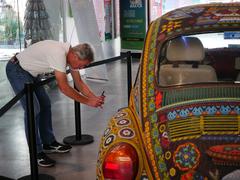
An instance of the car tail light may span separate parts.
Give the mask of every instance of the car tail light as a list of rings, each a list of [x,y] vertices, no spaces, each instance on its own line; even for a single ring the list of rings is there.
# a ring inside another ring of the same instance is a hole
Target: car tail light
[[[136,150],[130,145],[126,143],[122,143],[115,146],[111,149],[109,151],[105,158],[103,165],[103,171],[104,179],[113,180],[130,180],[135,179],[136,176],[138,171],[138,156]]]

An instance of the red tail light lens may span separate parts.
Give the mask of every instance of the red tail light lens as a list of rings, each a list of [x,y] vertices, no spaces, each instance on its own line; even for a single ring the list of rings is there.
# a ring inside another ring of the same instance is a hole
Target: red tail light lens
[[[131,180],[135,179],[136,176],[138,171],[138,156],[136,150],[130,145],[126,143],[122,143],[115,146],[111,149],[110,150],[106,156],[103,165],[103,174],[105,179],[112,180]]]

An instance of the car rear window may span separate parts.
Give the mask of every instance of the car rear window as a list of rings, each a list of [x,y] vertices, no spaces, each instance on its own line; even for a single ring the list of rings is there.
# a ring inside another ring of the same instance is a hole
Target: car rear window
[[[190,84],[207,83],[225,82],[225,81],[237,83],[240,81],[240,32],[227,32],[213,33],[201,34],[185,36],[178,37],[167,42],[162,49],[159,58],[158,71],[158,82],[160,86],[169,86]]]

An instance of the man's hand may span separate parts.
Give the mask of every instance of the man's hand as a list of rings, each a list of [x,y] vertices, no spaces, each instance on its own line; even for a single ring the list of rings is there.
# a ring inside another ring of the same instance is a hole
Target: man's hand
[[[86,104],[93,107],[98,107],[103,108],[103,106],[105,99],[104,90],[103,93],[102,92],[101,96],[96,96],[94,94],[94,97],[87,98],[89,99],[89,104]]]
[[[82,93],[80,93],[73,88],[68,84],[67,77],[65,73],[55,70],[55,76],[60,90],[67,96],[79,102],[87,105],[93,107],[98,107],[102,108],[102,106],[104,103],[105,96],[103,94],[100,96],[95,96],[90,90],[86,84],[81,81],[81,85],[84,90],[85,94],[81,92]],[[85,92],[89,92],[89,96],[86,96],[87,93]]]
[[[98,97],[88,98],[88,100],[86,104],[89,106],[94,107],[101,107],[102,108],[103,103],[104,105],[104,98],[101,96]]]

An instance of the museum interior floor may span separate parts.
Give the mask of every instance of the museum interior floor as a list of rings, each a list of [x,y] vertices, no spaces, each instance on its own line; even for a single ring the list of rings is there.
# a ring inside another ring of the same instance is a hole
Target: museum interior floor
[[[77,145],[73,147],[70,153],[62,154],[51,154],[49,156],[57,161],[56,167],[46,168],[38,168],[39,173],[47,174],[53,176],[57,180],[92,180],[96,179],[96,165],[98,149],[100,143],[100,139],[106,127],[108,121],[112,115],[116,113],[119,108],[124,107],[128,105],[127,94],[127,70],[126,61],[116,61],[106,65],[108,81],[86,80],[87,83],[95,93],[100,94],[104,89],[106,97],[105,104],[103,109],[97,108],[92,108],[81,104],[81,117],[82,133],[92,135],[94,138],[94,142],[87,145]],[[30,164],[28,147],[25,139],[23,117],[23,112],[19,104],[18,103],[0,118],[0,176],[5,176],[13,179],[17,179],[30,174]],[[72,100],[60,93],[57,87],[52,87],[47,89],[51,98],[52,106],[53,125],[55,134],[58,141],[62,142],[63,138],[76,134],[75,133],[74,104]],[[133,59],[132,68],[132,76],[134,81],[139,63],[139,59]],[[105,51],[109,56],[114,55],[119,52],[114,52],[116,49],[111,50],[106,46]]]

